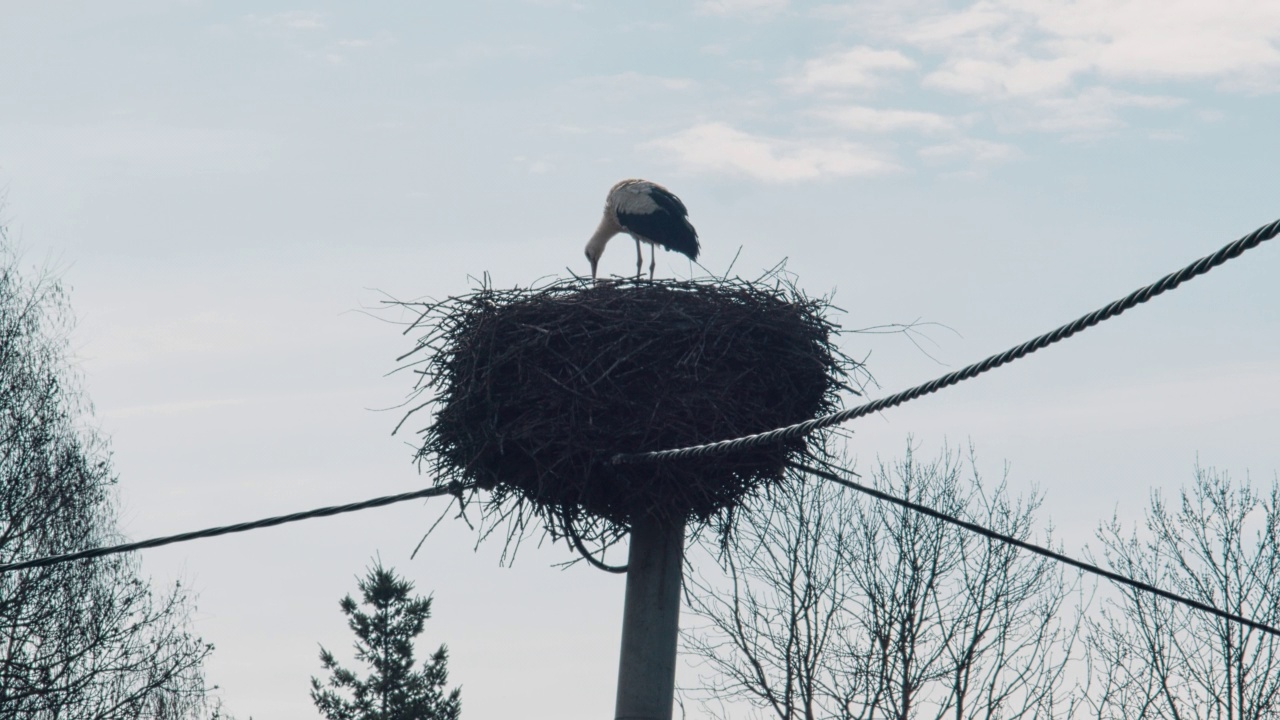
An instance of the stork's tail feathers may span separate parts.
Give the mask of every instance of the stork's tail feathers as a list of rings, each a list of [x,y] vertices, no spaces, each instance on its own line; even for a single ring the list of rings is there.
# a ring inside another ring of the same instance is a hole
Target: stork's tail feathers
[[[696,261],[700,252],[700,244],[695,229],[686,219],[680,228],[673,232],[667,234],[662,244],[669,250],[679,252]]]

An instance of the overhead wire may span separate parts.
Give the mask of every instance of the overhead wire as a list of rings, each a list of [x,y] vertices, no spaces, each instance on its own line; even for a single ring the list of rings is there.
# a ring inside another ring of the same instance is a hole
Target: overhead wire
[[[248,531],[321,517],[325,517],[389,505],[410,500],[445,495],[459,495],[475,486],[470,484],[450,483],[445,485],[342,505],[330,506],[252,521],[126,543],[0,565],[0,573],[32,568],[50,566],[77,560],[95,558],[205,538]]]
[[[896,406],[953,385],[1009,363],[1116,316],[1222,264],[1280,234],[1279,219],[1106,306],[997,355],[883,399],[787,427],[718,442],[651,452],[619,454],[611,458],[614,463],[656,461],[723,453],[801,437],[815,431]],[[450,494],[457,496],[475,486],[456,482],[430,488],[252,521],[0,565],[1,573],[111,555],[374,508],[410,500]],[[863,493],[1110,580],[1279,637],[1280,629],[1243,617],[1037,545],[998,532],[802,463],[788,461],[786,465]],[[613,572],[625,572],[626,566],[608,566],[588,553],[566,518],[566,530],[577,551],[594,566]]]
[[[951,386],[1012,362],[1112,318],[1222,264],[1280,234],[1280,220],[1276,220],[1190,264],[1101,308],[1015,347],[951,373],[884,398],[804,422],[760,433],[709,443],[657,451],[616,454],[610,460],[614,464],[682,459],[743,450],[771,443],[797,439],[818,430],[894,407]]]
[[[817,476],[854,490],[897,505],[978,534],[1019,548],[1144,592],[1150,593],[1204,612],[1280,637],[1280,630],[1252,619],[1225,611],[1210,604],[1170,592],[1150,584],[1040,546],[987,528],[975,523],[957,518],[932,508],[841,477],[833,473],[808,466],[798,462],[788,461],[787,465],[797,470]]]

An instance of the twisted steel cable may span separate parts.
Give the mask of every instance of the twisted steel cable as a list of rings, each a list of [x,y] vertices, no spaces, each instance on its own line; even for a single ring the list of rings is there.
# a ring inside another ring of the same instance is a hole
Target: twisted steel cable
[[[59,564],[75,560],[94,558],[204,538],[247,531],[315,518],[335,515],[379,507],[414,499],[432,497],[449,494],[457,495],[473,487],[469,484],[452,483],[445,485],[343,505],[331,506],[253,521],[160,537],[129,543],[0,565],[0,573]]]
[[[1280,629],[1220,609],[1212,605],[1179,595],[1100,567],[984,527],[946,514],[934,509],[840,477],[834,474],[795,462],[788,461],[787,465],[799,471],[806,472],[879,499],[884,500],[987,537],[1071,566],[1141,591],[1150,593],[1204,612],[1280,637]]]
[[[760,445],[799,438],[815,431],[896,406],[954,385],[1014,361],[1116,316],[1222,264],[1280,234],[1280,220],[1276,220],[1163,278],[1074,321],[1008,350],[956,371],[882,399],[793,425],[743,437],[699,445],[651,452],[617,454],[611,460],[615,464],[699,457],[755,447]]]

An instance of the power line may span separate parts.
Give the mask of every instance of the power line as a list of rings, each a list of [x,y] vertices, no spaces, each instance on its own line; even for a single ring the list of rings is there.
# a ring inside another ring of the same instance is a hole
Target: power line
[[[1113,581],[1217,616],[1280,637],[1280,629],[1220,609],[1212,605],[1179,595],[1100,567],[984,527],[980,525],[951,516],[934,509],[840,477],[835,474],[788,460],[788,466],[801,471],[810,473],[849,488],[898,505],[979,534],[1103,577]]]
[[[614,455],[614,464],[701,456],[737,450],[800,437],[820,429],[896,406],[953,385],[1009,363],[1116,316],[1222,264],[1280,234],[1279,219],[1166,276],[1094,312],[997,355],[883,399],[801,423],[753,435],[706,444],[659,451]],[[116,554],[362,510],[420,498],[459,493],[474,485],[452,483],[441,486],[339,506],[334,506],[141,541],[0,565],[0,573]],[[946,515],[819,470],[788,461],[791,466],[974,531],[1082,569],[1246,625],[1280,636],[1276,629],[1065,556]]]
[[[796,439],[814,431],[890,408],[954,385],[1016,360],[1116,316],[1222,264],[1280,234],[1280,219],[1239,239],[1169,275],[1085,316],[1001,353],[956,371],[888,397],[801,423],[757,434],[705,444],[659,451],[617,454],[611,459],[614,464],[695,457],[747,449],[770,443]]]
[[[253,521],[160,537],[147,540],[91,549],[77,552],[0,565],[0,573],[30,568],[55,565],[75,560],[93,558],[210,537],[242,532],[320,517],[324,517],[389,505],[413,499],[433,497],[448,494],[457,495],[474,486],[469,484],[450,483],[448,484],[411,492],[375,498],[345,505],[331,506]]]

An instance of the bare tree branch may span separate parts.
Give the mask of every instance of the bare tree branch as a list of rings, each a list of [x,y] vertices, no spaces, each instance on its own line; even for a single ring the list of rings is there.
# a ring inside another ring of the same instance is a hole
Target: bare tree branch
[[[1079,589],[1078,579],[1047,559],[1025,556],[1014,549],[897,507],[845,493],[834,486],[797,477],[788,486],[740,510],[737,534],[717,557],[725,575],[711,579],[691,571],[686,587],[691,621],[684,635],[686,647],[708,670],[697,693],[710,713],[720,712],[721,703],[748,702],[782,720],[825,718],[868,720],[875,718],[1068,718],[1080,704],[1080,690],[1072,684],[1066,668],[1074,654],[1080,612],[1066,603]],[[876,486],[1019,538],[1031,538],[1039,499],[1011,500],[1003,483],[987,491],[975,470],[967,475],[954,452],[921,464],[909,450],[903,461],[875,469]]]
[[[0,713],[6,718],[165,719],[190,717],[207,709],[201,663],[212,649],[187,629],[189,602],[179,585],[159,595],[140,576],[135,559],[119,557],[97,562],[77,562],[0,574]],[[66,339],[72,318],[62,285],[45,275],[26,282],[0,237],[0,564],[70,552],[117,541],[113,489],[115,482],[105,441],[87,424],[88,406],[66,361]]]

